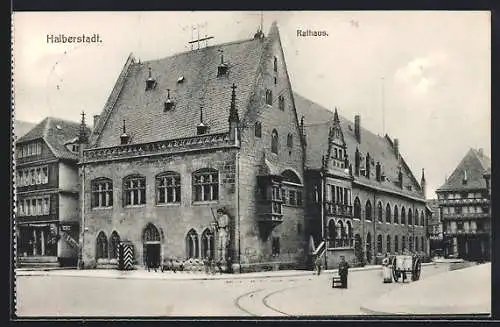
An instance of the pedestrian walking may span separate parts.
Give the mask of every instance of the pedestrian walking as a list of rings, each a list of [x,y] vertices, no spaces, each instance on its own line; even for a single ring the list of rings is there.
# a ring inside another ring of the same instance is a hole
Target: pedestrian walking
[[[206,275],[207,274],[209,274],[210,267],[209,265],[209,261],[208,257],[205,257],[203,260],[204,267]]]
[[[345,256],[341,256],[341,263],[340,261],[338,272],[339,270],[339,274],[341,281],[342,288],[347,288],[348,282],[348,273],[349,265],[345,260]]]
[[[317,274],[319,276],[321,273],[322,266],[321,259],[319,256],[315,261],[315,265]]]
[[[382,261],[382,267],[383,283],[392,283],[392,273],[390,265],[390,261],[386,252],[384,259]]]

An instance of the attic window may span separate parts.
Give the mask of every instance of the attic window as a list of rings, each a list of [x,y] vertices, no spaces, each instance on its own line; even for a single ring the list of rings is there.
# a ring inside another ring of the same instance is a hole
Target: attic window
[[[185,77],[184,76],[180,76],[177,81],[177,83],[181,84],[182,83],[185,81]]]
[[[171,99],[170,98],[170,89],[167,89],[167,99],[164,103],[164,112],[168,111],[173,109],[175,105],[174,101]]]
[[[151,90],[155,88],[157,83],[156,82],[156,81],[153,77],[152,79],[151,67],[148,68],[148,73],[149,75],[147,80],[146,81],[146,91]]]
[[[223,76],[227,74],[228,67],[226,63],[224,62],[223,49],[222,49],[217,50],[221,53],[221,59],[220,64],[218,67],[217,77],[219,77]]]

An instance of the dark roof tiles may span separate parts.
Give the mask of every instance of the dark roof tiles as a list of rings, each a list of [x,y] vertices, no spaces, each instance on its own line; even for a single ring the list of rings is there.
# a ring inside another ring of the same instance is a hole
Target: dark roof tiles
[[[200,107],[203,107],[203,121],[209,128],[209,133],[227,132],[229,111],[231,100],[231,84],[236,83],[236,105],[240,117],[242,117],[254,85],[265,43],[260,40],[253,39],[212,46],[182,53],[162,59],[136,63],[131,65],[112,113],[93,146],[106,147],[119,145],[123,122],[126,121],[126,127],[132,143],[143,143],[192,136],[196,136],[196,127],[200,121]],[[217,77],[221,48],[224,55],[224,61],[230,68],[225,76]],[[146,91],[146,81],[149,75],[149,68],[151,68],[152,77],[157,83],[154,89]],[[167,89],[170,89],[170,99],[176,104],[172,110],[164,112],[164,106],[168,93]],[[179,77],[184,77],[183,83],[178,83]]]
[[[80,128],[80,123],[65,120],[53,117],[48,117],[38,124],[22,137],[18,139],[17,144],[33,141],[37,139],[43,139],[47,144],[57,158],[61,159],[78,160],[78,155],[70,151],[66,148],[66,144],[71,141],[74,141],[79,134]],[[90,129],[87,128],[88,135],[90,135]]]
[[[340,123],[345,141],[347,146],[348,158],[354,169],[354,159],[356,148],[358,148],[364,159],[368,152],[373,160],[370,180],[363,176],[356,176],[354,180],[375,187],[379,187],[419,198],[423,197],[420,186],[402,158],[398,160],[393,150],[392,143],[388,137],[381,137],[365,129],[361,125],[361,144],[357,141],[354,129],[354,123],[339,114]],[[295,102],[298,115],[304,117],[305,130],[307,146],[306,151],[306,167],[309,169],[320,169],[322,166],[322,157],[327,154],[328,146],[328,140],[329,130],[334,118],[334,112],[327,109],[296,93],[294,93]],[[381,171],[387,177],[386,181],[381,182],[375,181],[375,165],[378,161],[381,165]],[[398,181],[398,167],[402,166],[403,178],[403,190],[393,182]],[[412,185],[412,190],[408,190],[407,185]],[[364,162],[360,165],[364,167]]]
[[[451,175],[442,186],[437,189],[437,192],[442,191],[456,191],[474,189],[486,189],[486,183],[483,176],[485,172],[491,172],[491,159],[479,150],[473,149],[471,148],[463,158]],[[466,172],[467,180],[466,184],[463,182],[464,178],[464,170]]]

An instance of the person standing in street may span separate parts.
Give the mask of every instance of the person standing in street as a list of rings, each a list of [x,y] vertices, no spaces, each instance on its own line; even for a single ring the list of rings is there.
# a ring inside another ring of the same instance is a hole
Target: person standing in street
[[[341,256],[341,261],[339,265],[339,270],[338,268],[340,279],[341,277],[341,282],[342,288],[347,288],[348,274],[349,264],[345,261],[345,257],[343,256]]]
[[[319,257],[317,257],[315,261],[315,265],[318,277],[321,273],[321,258]]]
[[[383,279],[383,283],[392,283],[392,276],[391,272],[390,261],[386,252],[384,259],[382,261],[382,269]]]

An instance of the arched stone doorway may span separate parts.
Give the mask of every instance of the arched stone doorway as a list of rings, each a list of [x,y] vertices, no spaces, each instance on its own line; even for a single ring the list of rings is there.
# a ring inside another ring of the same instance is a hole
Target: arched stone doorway
[[[143,243],[143,260],[145,265],[151,267],[159,267],[161,263],[161,237],[160,232],[156,226],[150,223],[144,228],[142,237]]]

